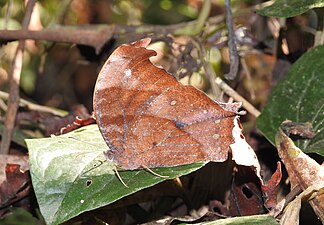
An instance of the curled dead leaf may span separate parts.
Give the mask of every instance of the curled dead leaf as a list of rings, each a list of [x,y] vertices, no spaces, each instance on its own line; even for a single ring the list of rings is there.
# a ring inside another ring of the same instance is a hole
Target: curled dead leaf
[[[287,170],[291,184],[292,189],[293,188],[299,185],[304,191],[313,185],[323,184],[324,178],[324,168],[320,165],[314,160],[297,148],[294,143],[280,128],[276,135],[276,146],[278,150],[279,155],[284,164]],[[324,222],[324,195],[320,194],[310,200],[310,204],[321,221]]]

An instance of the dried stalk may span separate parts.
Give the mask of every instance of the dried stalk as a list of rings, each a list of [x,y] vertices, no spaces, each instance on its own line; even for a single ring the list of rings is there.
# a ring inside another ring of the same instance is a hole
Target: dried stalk
[[[16,116],[19,105],[19,89],[20,77],[23,60],[23,54],[25,46],[25,40],[20,40],[16,51],[10,75],[10,91],[8,103],[8,108],[6,114],[5,121],[4,125],[5,125],[2,136],[1,146],[0,150],[0,154],[8,154],[11,141],[12,134],[15,123]],[[31,19],[32,12],[35,5],[35,0],[29,0],[27,2],[25,15],[23,20],[22,27],[25,30],[27,30]]]
[[[228,31],[228,46],[229,50],[230,66],[230,70],[228,74],[225,74],[225,78],[231,80],[232,80],[237,76],[239,64],[239,56],[237,50],[235,38],[235,35],[233,27],[233,23],[231,7],[230,0],[225,0],[226,20],[227,27]]]

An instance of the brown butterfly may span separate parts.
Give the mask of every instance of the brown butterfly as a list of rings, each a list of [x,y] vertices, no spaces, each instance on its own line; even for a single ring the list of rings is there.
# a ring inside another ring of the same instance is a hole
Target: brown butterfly
[[[149,61],[149,57],[157,55],[155,51],[146,49],[151,40],[147,38],[130,44],[123,44],[115,50],[103,66],[98,77],[94,93],[93,108],[101,134],[110,149],[106,154],[106,158],[115,162],[118,167],[127,170],[132,170],[142,168],[169,167],[204,161],[221,162],[227,160],[230,145],[234,143],[233,128],[239,124],[237,111],[240,106],[239,104],[233,104],[228,107],[224,104],[218,104],[202,92],[191,86],[182,85],[171,75],[164,70],[155,66]]]

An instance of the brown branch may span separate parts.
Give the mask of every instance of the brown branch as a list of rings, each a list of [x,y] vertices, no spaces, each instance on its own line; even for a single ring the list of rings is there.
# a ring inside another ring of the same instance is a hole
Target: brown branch
[[[9,40],[25,40],[29,39],[36,40],[41,40],[57,42],[61,42],[79,44],[90,46],[96,49],[96,53],[98,54],[104,45],[113,35],[115,30],[114,25],[109,26],[88,26],[80,27],[77,29],[66,28],[48,29],[38,31],[26,30],[0,30],[0,39]]]
[[[143,25],[139,26],[117,25],[93,25],[69,27],[63,27],[40,30],[41,31],[21,30],[0,30],[0,39],[7,41],[22,40],[28,40],[26,39],[69,43],[86,45],[95,48],[97,53],[99,53],[102,47],[113,37],[124,35],[126,36],[130,33],[145,36],[152,33],[180,35],[186,35],[193,36],[196,27],[199,21],[193,21],[169,25]],[[221,16],[212,17],[208,19],[208,24],[219,24],[223,22],[224,18],[221,14]]]
[[[15,123],[16,116],[19,105],[19,89],[20,77],[23,60],[23,54],[25,46],[25,40],[20,40],[16,51],[11,71],[10,76],[10,93],[8,103],[8,108],[6,114],[3,133],[2,134],[2,139],[1,143],[0,154],[8,154],[11,141],[12,134]],[[26,6],[26,10],[22,25],[23,30],[27,30],[31,19],[31,17],[35,3],[35,0],[29,0]]]

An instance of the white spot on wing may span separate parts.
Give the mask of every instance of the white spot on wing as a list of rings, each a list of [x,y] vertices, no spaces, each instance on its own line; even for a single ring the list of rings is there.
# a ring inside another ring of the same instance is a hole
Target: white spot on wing
[[[170,103],[171,107],[172,106],[176,105],[177,101],[176,100],[172,100]]]
[[[132,76],[132,72],[131,69],[126,69],[125,72],[124,72],[126,77],[128,78]]]

